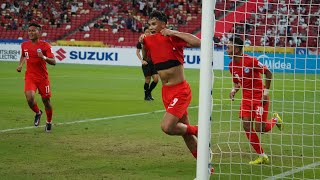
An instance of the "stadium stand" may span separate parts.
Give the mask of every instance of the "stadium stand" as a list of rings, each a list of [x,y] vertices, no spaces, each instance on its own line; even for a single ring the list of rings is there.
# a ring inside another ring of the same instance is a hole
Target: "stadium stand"
[[[236,8],[237,14],[233,13],[229,13],[223,18],[217,21],[215,36],[219,39],[220,44],[224,44],[229,34],[237,34],[244,37],[248,43],[248,45],[260,46],[295,47],[318,47],[318,42],[320,18],[320,0],[315,0],[310,5],[310,1],[306,0],[268,0],[270,1],[262,0],[249,0]],[[223,31],[227,31],[226,35]]]
[[[172,1],[162,0],[157,4],[156,1],[151,2],[143,1],[137,1],[134,5],[131,1],[126,3],[118,0],[113,0],[113,5],[104,5],[109,8],[103,15],[89,24],[90,30],[90,39],[95,40],[100,40],[108,44],[116,46],[134,46],[136,43],[138,38],[142,32],[143,27],[147,20],[147,16],[152,10],[157,8],[166,12],[169,18],[169,27],[192,33],[200,28],[200,6],[197,1],[177,0]],[[78,39],[85,40],[83,32],[79,31],[66,38],[67,39]]]
[[[63,40],[70,41],[100,41],[110,46],[135,46],[136,42],[142,31],[142,29],[148,18],[148,14],[155,9],[163,10],[168,16],[169,21],[168,23],[170,28],[191,33],[199,32],[201,25],[201,1],[197,0],[156,0],[152,1],[140,0],[101,0],[97,1],[87,0],[76,0],[72,1],[66,0],[57,1],[53,0],[24,0],[20,1],[14,0],[1,1],[0,39],[27,39],[27,32],[25,31],[29,23],[34,22],[41,24],[43,29],[42,38],[50,42],[55,42]],[[235,8],[234,0],[226,0],[231,3],[225,5],[224,1],[218,0],[217,4],[216,17],[221,18],[225,16],[225,10]]]
[[[1,30],[0,39],[7,39],[26,38],[26,28],[28,24],[32,22],[36,22],[42,25],[43,33],[43,39],[50,41],[55,41],[62,38],[69,33],[77,29],[88,21],[99,16],[103,11],[96,10],[90,7],[88,3],[84,1],[77,1],[77,3],[70,3],[70,1],[63,0],[61,1],[48,0],[30,1],[13,1],[9,0],[2,3],[1,6],[1,12],[2,16],[1,21]]]

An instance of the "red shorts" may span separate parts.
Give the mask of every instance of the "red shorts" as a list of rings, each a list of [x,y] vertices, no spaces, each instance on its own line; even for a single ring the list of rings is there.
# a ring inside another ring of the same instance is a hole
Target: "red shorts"
[[[184,82],[171,86],[162,86],[162,100],[167,112],[179,118],[180,119],[185,115],[189,114],[188,113],[187,109],[190,103],[192,95],[190,86],[189,85],[185,80]]]
[[[240,118],[246,117],[250,117],[253,119],[257,119],[255,120],[259,122],[263,121],[263,122],[267,121],[268,116],[269,100],[262,106],[262,104],[260,100],[242,100],[240,110]]]
[[[35,80],[30,78],[26,78],[25,81],[24,93],[25,92],[31,90],[32,90],[36,92],[37,88],[42,98],[50,98],[51,96],[50,83],[49,79],[37,80]]]

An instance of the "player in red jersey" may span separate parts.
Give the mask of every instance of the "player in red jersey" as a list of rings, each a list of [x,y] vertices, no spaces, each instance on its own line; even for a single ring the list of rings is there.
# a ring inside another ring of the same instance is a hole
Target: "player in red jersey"
[[[239,116],[242,119],[243,127],[252,146],[259,155],[257,159],[248,163],[251,164],[260,164],[269,162],[269,158],[264,152],[256,132],[264,133],[270,131],[276,124],[280,131],[283,128],[281,119],[277,113],[274,113],[272,120],[267,120],[268,116],[269,98],[269,90],[272,77],[271,71],[264,65],[255,58],[245,54],[243,54],[243,42],[241,38],[237,37],[233,37],[229,39],[226,51],[229,56],[232,60],[229,65],[229,70],[232,75],[234,84],[229,96],[233,101],[235,95],[242,86],[242,99]],[[263,84],[261,74],[265,74],[266,78],[265,85]],[[255,129],[254,126],[254,121],[255,123]]]
[[[190,103],[192,94],[191,93],[191,89],[185,78],[183,65],[184,63],[183,47],[200,47],[200,39],[191,34],[168,29],[166,28],[167,18],[165,14],[159,11],[154,11],[150,14],[149,21],[149,28],[152,34],[148,36],[142,35],[139,41],[143,43],[143,50],[144,58],[148,52],[149,53],[162,82],[162,99],[166,112],[163,117],[161,124],[161,128],[163,132],[169,135],[177,135],[182,136],[188,148],[196,159],[197,156],[197,139],[198,127],[189,124],[189,118],[187,109]]]
[[[47,117],[47,120],[45,128],[45,132],[50,132],[52,127],[51,128],[52,116],[52,106],[50,102],[51,92],[50,88],[50,83],[46,66],[47,63],[51,65],[55,65],[56,63],[54,56],[52,52],[50,44],[46,42],[39,39],[40,34],[41,26],[33,23],[29,25],[28,30],[28,34],[30,41],[24,42],[21,45],[21,56],[17,71],[21,72],[23,63],[26,61],[25,84],[24,90],[27,101],[30,108],[36,113],[34,121],[34,125],[37,126],[39,125],[42,112],[39,108],[35,99],[35,93],[37,89],[42,98],[44,104]]]

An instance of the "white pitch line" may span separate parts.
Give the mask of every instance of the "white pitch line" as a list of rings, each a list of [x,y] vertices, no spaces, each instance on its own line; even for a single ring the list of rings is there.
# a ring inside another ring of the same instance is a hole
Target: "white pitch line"
[[[54,123],[54,125],[63,125],[79,123],[95,121],[107,120],[112,119],[116,119],[120,118],[129,117],[141,116],[150,114],[155,113],[163,112],[166,110],[158,110],[156,111],[148,112],[144,113],[132,114],[125,115],[113,116],[99,118],[89,119],[74,121],[63,123]],[[38,127],[33,126],[28,126],[30,127],[13,128],[0,130],[0,133],[8,132],[12,131],[23,130],[37,128]],[[192,106],[194,107],[189,107],[189,109],[199,108],[197,107],[199,106]],[[220,105],[222,104],[213,104],[215,106]],[[44,127],[44,125],[40,126],[37,126],[40,127]]]
[[[102,79],[110,79],[125,80],[142,79],[140,78],[122,78],[106,77],[102,77]],[[0,80],[4,80],[17,79],[22,79],[23,81],[24,77],[20,76],[15,76],[17,77],[0,77]],[[81,78],[81,75],[80,77],[78,76],[50,76],[50,79],[59,78],[72,78],[74,77]],[[85,77],[84,75],[83,77]]]
[[[165,112],[165,110],[156,110],[156,111],[141,113],[133,114],[121,115],[117,116],[113,116],[98,118],[89,119],[74,121],[62,123],[54,123],[55,126],[74,124],[78,123],[82,123],[96,121],[108,120],[112,119],[116,119],[128,117],[142,116],[151,114],[156,113]],[[13,131],[23,130],[37,128],[38,127],[33,126],[27,126],[29,127],[13,128],[0,130],[0,133],[3,133]],[[199,107],[197,106],[191,106],[193,107],[189,107],[189,109],[193,109]],[[37,126],[40,127],[44,127],[44,125],[40,126]]]
[[[264,179],[267,180],[274,180],[286,177],[286,176],[294,174],[298,172],[304,171],[304,170],[313,168],[320,165],[320,162],[317,162],[301,167],[288,171],[285,172],[271,177]]]

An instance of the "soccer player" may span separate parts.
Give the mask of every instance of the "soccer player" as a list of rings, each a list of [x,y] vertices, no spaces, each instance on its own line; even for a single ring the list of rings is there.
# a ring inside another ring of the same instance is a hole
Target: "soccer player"
[[[149,28],[152,34],[148,36],[144,35],[140,36],[140,40],[143,44],[143,52],[144,58],[148,52],[149,53],[162,82],[162,98],[164,106],[166,110],[161,123],[161,128],[163,132],[169,135],[175,135],[182,136],[188,148],[194,157],[197,158],[197,139],[198,127],[189,124],[189,118],[187,109],[190,103],[192,94],[191,89],[185,78],[183,64],[184,62],[183,47],[200,47],[200,39],[191,34],[168,29],[166,28],[167,22],[167,17],[163,12],[157,11],[153,11],[149,17]]]
[[[151,93],[152,91],[156,86],[158,82],[158,74],[156,70],[152,61],[145,59],[141,56],[140,51],[142,50],[142,46],[141,42],[138,42],[136,46],[136,54],[142,64],[142,69],[145,79],[144,87],[144,91],[145,95],[144,100],[151,101],[149,100],[154,100]],[[144,33],[146,36],[151,34],[148,26],[144,27]],[[152,76],[153,81],[151,84],[150,83],[151,79]],[[149,87],[149,83],[150,85]]]
[[[259,156],[256,160],[248,162],[251,164],[264,164],[269,162],[269,158],[264,152],[256,132],[264,133],[270,131],[276,124],[280,131],[283,128],[282,121],[278,114],[274,112],[272,120],[267,120],[268,116],[269,98],[269,90],[272,77],[271,71],[264,65],[255,58],[245,54],[243,54],[243,40],[239,37],[231,37],[228,42],[226,51],[230,58],[232,59],[229,65],[230,72],[233,78],[233,87],[230,93],[230,97],[233,101],[235,95],[242,86],[242,99],[239,116],[242,120],[243,127],[251,145]],[[266,77],[264,86],[262,79],[261,74],[265,74]],[[255,129],[254,126],[254,121],[255,123]]]
[[[37,89],[42,98],[44,104],[47,117],[47,120],[45,128],[45,132],[50,132],[52,128],[51,121],[52,123],[52,106],[50,102],[51,92],[50,87],[50,83],[46,66],[47,63],[51,65],[55,65],[56,63],[54,56],[52,52],[50,44],[46,42],[39,39],[41,28],[40,24],[31,23],[28,28],[28,34],[30,41],[24,42],[21,45],[21,55],[19,64],[16,70],[21,73],[23,63],[26,61],[25,84],[24,88],[25,96],[27,100],[29,106],[36,114],[34,120],[34,125],[37,126],[40,124],[40,119],[43,112],[39,108],[35,99],[35,93]]]

